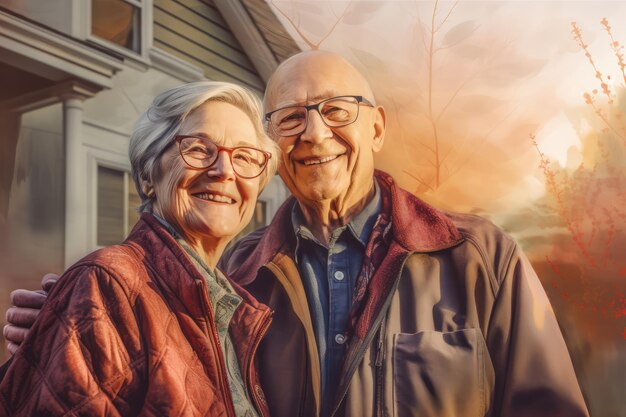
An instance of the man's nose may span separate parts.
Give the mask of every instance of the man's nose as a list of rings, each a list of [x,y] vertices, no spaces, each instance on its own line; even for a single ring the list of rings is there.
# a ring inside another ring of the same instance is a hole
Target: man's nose
[[[332,130],[326,125],[322,118],[321,114],[316,109],[312,109],[308,111],[307,118],[307,123],[306,127],[304,131],[301,135],[301,140],[314,143],[322,141],[326,139],[332,138],[333,134]]]
[[[226,150],[222,150],[218,152],[217,158],[213,164],[212,164],[207,172],[209,176],[225,179],[235,179],[235,174],[231,159],[230,153]]]

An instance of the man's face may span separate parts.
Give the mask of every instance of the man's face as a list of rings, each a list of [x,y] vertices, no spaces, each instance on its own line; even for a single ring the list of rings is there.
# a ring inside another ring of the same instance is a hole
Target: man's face
[[[332,199],[336,211],[343,212],[368,195],[372,187],[374,166],[373,153],[381,149],[384,132],[384,113],[381,108],[360,104],[358,118],[354,123],[341,127],[328,127],[316,110],[309,111],[306,129],[301,134],[289,136],[278,136],[270,127],[269,132],[281,147],[283,162],[279,169],[279,173],[296,198],[305,205]],[[289,63],[278,70],[268,88],[267,112],[293,105],[310,105],[332,97],[351,95],[361,95],[373,102],[369,88],[358,72],[343,60],[332,54],[316,53],[305,55]]]

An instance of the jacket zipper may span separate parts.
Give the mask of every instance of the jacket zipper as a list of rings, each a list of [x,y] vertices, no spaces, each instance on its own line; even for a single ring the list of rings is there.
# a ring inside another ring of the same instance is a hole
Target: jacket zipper
[[[218,369],[219,373],[218,378],[222,392],[226,401],[225,407],[228,415],[234,417],[236,417],[233,403],[232,394],[227,379],[225,380],[226,370],[221,343],[215,327],[213,312],[210,306],[210,302],[208,299],[208,291],[203,281],[198,281],[197,286],[201,297],[204,302],[203,305],[203,309],[205,314],[209,319],[208,327],[212,333],[213,339],[216,342],[211,344],[218,359]],[[207,337],[211,339],[210,335],[207,331]]]
[[[385,318],[381,322],[379,333],[377,351],[376,359],[375,363],[376,371],[376,415],[379,417],[383,417],[383,371],[384,373],[383,364],[385,357],[385,340],[386,322],[388,317],[388,313]]]
[[[387,310],[396,291],[399,283],[402,270],[407,259],[413,253],[408,253],[403,260],[399,270],[400,271],[379,314],[376,318],[372,326],[370,331],[366,336],[361,346],[358,350],[357,353],[347,369],[346,375],[353,375],[354,372],[360,361],[364,353],[367,349],[377,332],[372,329],[377,329],[386,315]],[[334,417],[339,409],[341,405],[349,387],[349,380],[346,378],[344,387],[342,387],[341,393],[330,416]]]
[[[260,407],[261,402],[254,388],[254,387],[249,386],[252,381],[253,360],[260,342],[270,325],[272,320],[273,312],[271,311],[266,311],[261,319],[262,323],[259,330],[255,335],[255,340],[254,338],[252,349],[246,364],[246,368],[244,384],[250,391],[251,396],[256,403],[257,407],[256,407],[261,417],[265,416],[263,409],[267,407]]]

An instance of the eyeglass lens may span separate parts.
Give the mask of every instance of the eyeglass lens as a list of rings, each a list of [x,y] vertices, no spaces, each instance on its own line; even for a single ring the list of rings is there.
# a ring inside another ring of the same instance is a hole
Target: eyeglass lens
[[[264,170],[267,160],[267,156],[261,151],[255,148],[243,147],[228,148],[224,147],[220,147],[211,141],[202,138],[190,137],[185,137],[180,142],[180,152],[183,159],[189,166],[200,169],[209,167],[213,165],[217,159],[220,150],[226,150],[229,154],[232,165],[235,173],[241,177],[250,178],[258,176]]]
[[[359,104],[356,98],[352,97],[338,97],[319,103],[317,109],[326,125],[330,127],[338,127],[347,125],[355,121],[358,116],[359,108]],[[292,106],[277,111],[271,115],[271,122],[278,133],[286,135],[299,133],[305,130],[308,117],[308,111],[306,107],[302,106]]]

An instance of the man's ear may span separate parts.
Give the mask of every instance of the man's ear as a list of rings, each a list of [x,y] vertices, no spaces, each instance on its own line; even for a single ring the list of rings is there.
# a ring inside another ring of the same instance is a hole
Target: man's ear
[[[374,110],[375,114],[374,127],[374,135],[372,143],[373,152],[377,152],[382,149],[385,137],[386,125],[386,114],[384,108],[381,106],[377,106]]]

